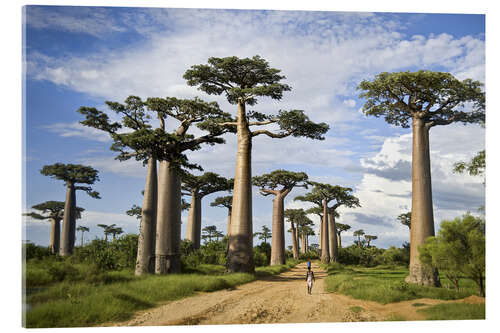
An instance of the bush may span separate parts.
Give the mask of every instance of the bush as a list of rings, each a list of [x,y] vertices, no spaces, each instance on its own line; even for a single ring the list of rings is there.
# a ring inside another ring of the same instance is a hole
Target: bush
[[[254,247],[254,262],[255,266],[267,266],[270,264],[271,250],[271,245],[263,242],[259,245]]]
[[[399,265],[406,265],[406,267],[409,263],[409,253],[404,249],[391,246],[390,248],[386,250],[381,254],[381,258],[380,258],[383,264],[388,265],[398,266]]]
[[[300,260],[311,260],[320,259],[320,256],[318,251],[312,250],[310,250],[305,253],[300,254],[299,257]]]
[[[381,256],[385,250],[374,247],[359,247],[355,245],[351,245],[351,246],[339,249],[338,263],[339,262],[345,265],[360,265],[368,267],[373,267],[383,263],[382,257]]]
[[[23,244],[22,249],[22,253],[23,257],[27,260],[36,259],[43,259],[47,257],[53,256],[55,255],[51,254],[49,248],[47,247],[38,246],[31,242],[27,242]]]

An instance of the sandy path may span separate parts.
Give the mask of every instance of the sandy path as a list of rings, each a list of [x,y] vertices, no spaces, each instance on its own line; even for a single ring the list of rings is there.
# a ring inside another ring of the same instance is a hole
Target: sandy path
[[[158,307],[137,313],[135,317],[129,321],[118,323],[110,323],[103,326],[142,326],[228,324],[265,323],[296,323],[319,322],[372,321],[386,320],[392,318],[397,318],[401,320],[420,320],[425,319],[412,304],[417,303],[423,303],[429,305],[446,302],[441,300],[425,299],[414,300],[383,305],[375,302],[354,299],[343,295],[324,292],[324,279],[327,275],[317,264],[313,263],[312,268],[315,273],[316,281],[312,291],[312,295],[308,295],[305,281],[306,269],[307,264],[303,263],[290,270],[279,275],[242,285],[232,290],[224,290],[207,293],[200,293],[194,296],[167,303]],[[357,312],[353,311],[352,307],[362,307],[361,311]],[[473,297],[462,301],[479,302]]]

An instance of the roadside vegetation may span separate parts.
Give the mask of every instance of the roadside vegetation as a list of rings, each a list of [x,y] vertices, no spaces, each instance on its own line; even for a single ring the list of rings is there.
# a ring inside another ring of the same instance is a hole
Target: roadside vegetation
[[[235,287],[259,278],[281,273],[295,266],[300,261],[289,258],[284,265],[269,266],[271,252],[269,244],[264,243],[254,248],[254,254],[257,258],[255,274],[241,273],[226,273],[225,263],[226,237],[218,241],[208,241],[198,249],[194,249],[192,242],[184,240],[181,245],[183,274],[158,275],[146,274],[139,276],[134,275],[135,262],[137,254],[137,235],[128,234],[111,241],[96,239],[84,246],[76,247],[72,257],[62,257],[51,253],[49,249],[29,243],[22,245],[26,260],[25,268],[26,294],[26,303],[30,305],[26,315],[26,327],[70,327],[93,326],[106,322],[127,320],[137,311],[157,306],[162,303],[190,296],[197,292],[208,292]],[[286,251],[290,257],[292,252]]]

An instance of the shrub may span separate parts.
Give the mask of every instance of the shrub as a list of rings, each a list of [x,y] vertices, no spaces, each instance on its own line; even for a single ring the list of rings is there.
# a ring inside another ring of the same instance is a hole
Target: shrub
[[[50,256],[54,256],[55,255],[51,254],[49,248],[47,247],[38,246],[31,242],[27,242],[23,244],[22,249],[22,253],[23,257],[27,260],[36,259],[42,259]]]

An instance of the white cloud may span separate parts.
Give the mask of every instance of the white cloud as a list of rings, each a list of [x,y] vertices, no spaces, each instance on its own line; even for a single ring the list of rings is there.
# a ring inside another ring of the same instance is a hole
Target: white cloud
[[[88,127],[81,124],[77,122],[74,123],[56,123],[49,125],[42,126],[43,129],[45,129],[62,137],[78,137],[100,142],[110,142],[111,140],[110,135],[100,130]]]

